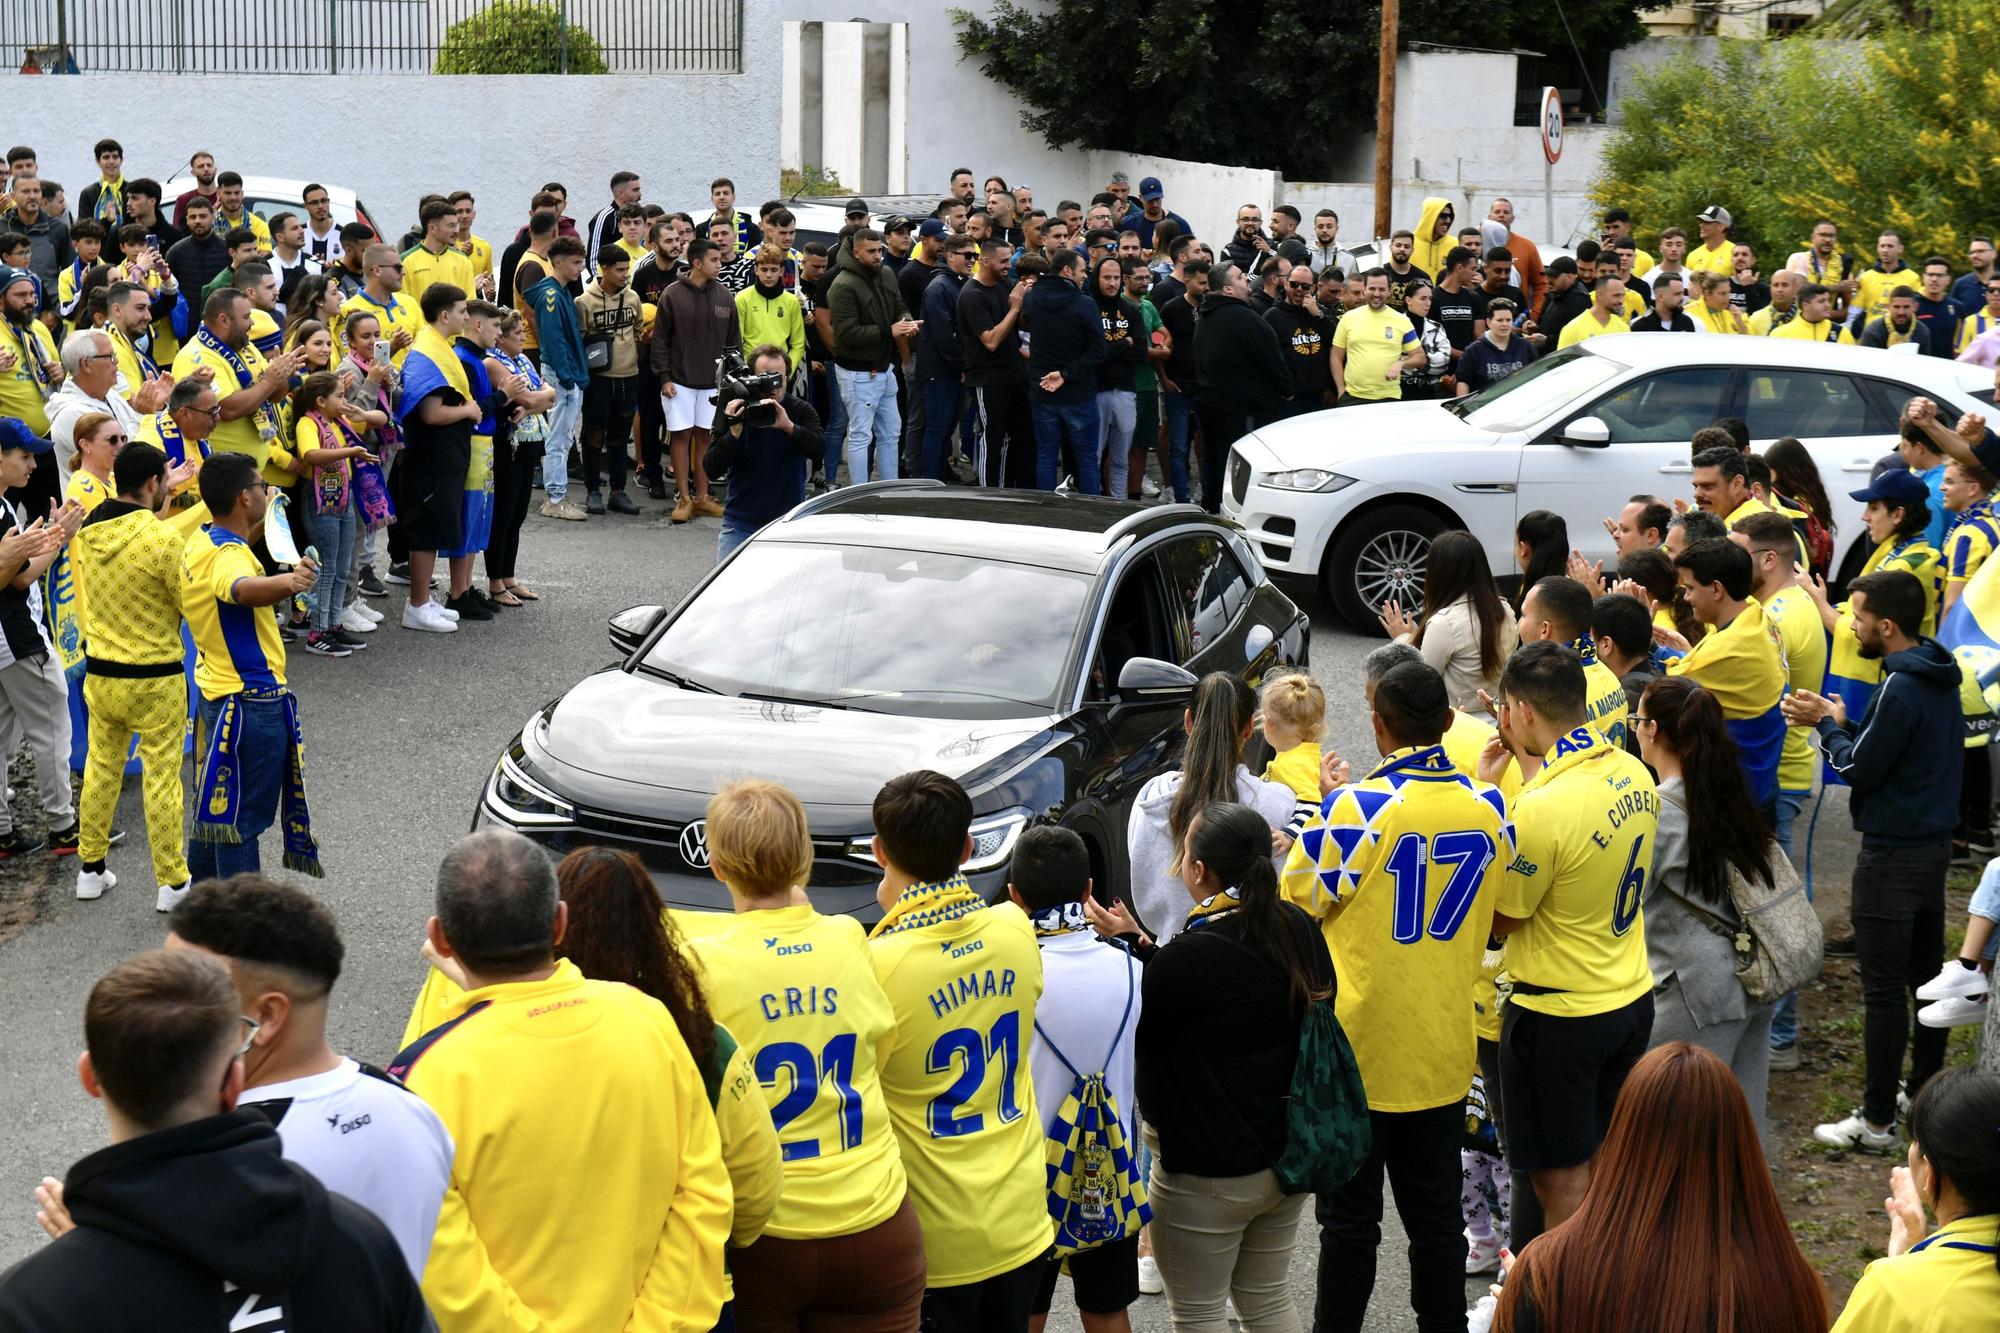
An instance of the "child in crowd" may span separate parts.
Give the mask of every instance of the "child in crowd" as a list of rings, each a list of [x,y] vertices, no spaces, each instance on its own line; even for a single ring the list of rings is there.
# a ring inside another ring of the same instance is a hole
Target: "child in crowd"
[[[1289,672],[1266,680],[1259,695],[1259,710],[1263,734],[1275,754],[1262,774],[1263,780],[1289,787],[1302,802],[1316,807],[1321,799],[1320,768],[1325,727],[1326,702],[1323,689],[1313,677],[1302,672]],[[1295,839],[1304,820],[1297,815],[1285,831]]]

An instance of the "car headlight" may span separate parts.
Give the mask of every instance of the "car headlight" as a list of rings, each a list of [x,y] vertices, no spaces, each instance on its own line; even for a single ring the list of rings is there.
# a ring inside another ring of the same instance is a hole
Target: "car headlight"
[[[972,844],[971,854],[961,867],[963,873],[979,873],[1003,866],[1011,856],[1015,843],[1032,818],[1031,812],[1015,809],[974,819],[968,831]],[[876,865],[872,850],[872,836],[850,838],[846,849],[849,856]]]
[[[574,818],[574,807],[544,786],[528,776],[510,754],[503,754],[489,783],[488,804],[499,817],[518,827],[557,827],[570,825]]]
[[[1268,473],[1259,478],[1259,484],[1270,488],[1306,492],[1334,492],[1353,484],[1354,478],[1323,469],[1307,467],[1285,471]]]

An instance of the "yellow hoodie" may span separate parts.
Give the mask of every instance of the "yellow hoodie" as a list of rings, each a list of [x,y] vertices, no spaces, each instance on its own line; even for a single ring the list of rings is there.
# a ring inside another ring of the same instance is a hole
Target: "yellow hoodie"
[[[1452,229],[1449,225],[1444,236],[1435,238],[1434,234],[1440,215],[1453,207],[1450,200],[1433,195],[1423,201],[1419,222],[1415,228],[1415,242],[1410,262],[1434,281],[1443,265],[1444,257],[1458,244]]]
[[[184,537],[149,511],[115,499],[99,503],[71,543],[70,554],[76,573],[85,635],[91,654],[102,660],[132,665],[173,664],[177,673],[183,660],[179,579]],[[86,605],[81,594],[85,586],[94,590],[94,597]]]
[[[629,986],[588,980],[566,959],[544,980],[490,985],[454,996],[443,1006],[448,1025],[428,1033],[394,1062],[406,1083],[441,1115],[458,1149],[422,1286],[441,1333],[704,1333],[716,1323],[723,1299],[723,1249],[732,1226],[732,1193],[702,1078],[668,1011]]]

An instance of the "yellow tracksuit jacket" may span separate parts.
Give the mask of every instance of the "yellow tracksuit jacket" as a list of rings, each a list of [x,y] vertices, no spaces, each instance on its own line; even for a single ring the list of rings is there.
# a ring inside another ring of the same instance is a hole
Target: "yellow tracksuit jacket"
[[[442,1333],[704,1333],[715,1324],[723,1299],[723,1250],[732,1225],[733,1196],[702,1078],[669,1013],[658,1002],[624,985],[588,980],[566,959],[545,980],[497,984],[463,992],[444,1005],[446,1026],[429,1032],[395,1061],[409,1087],[437,1109],[458,1148],[422,1290]]]

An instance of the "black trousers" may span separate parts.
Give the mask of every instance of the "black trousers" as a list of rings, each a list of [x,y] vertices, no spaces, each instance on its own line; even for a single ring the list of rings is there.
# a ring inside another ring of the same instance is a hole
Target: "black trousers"
[[[1196,406],[1196,417],[1200,427],[1200,469],[1201,489],[1200,506],[1210,514],[1219,513],[1223,494],[1226,458],[1233,443],[1252,428],[1252,419],[1248,411],[1198,400]]]
[[[1386,1173],[1408,1239],[1412,1306],[1420,1333],[1463,1333],[1465,1326],[1464,1265],[1467,1253],[1460,1202],[1462,1176],[1459,1151],[1466,1138],[1463,1102],[1419,1111],[1398,1113],[1370,1111],[1373,1149],[1353,1178],[1338,1192],[1316,1196],[1316,1213],[1321,1235],[1314,1333],[1360,1333],[1375,1284],[1383,1207],[1383,1180]]]
[[[926,1288],[921,1305],[920,1333],[1025,1333],[1049,1255],[1041,1255],[1021,1266],[974,1283],[945,1288]]]
[[[496,441],[494,469],[494,507],[491,532],[484,556],[484,565],[488,581],[514,577],[522,527],[532,499],[532,480],[534,469],[543,457],[541,442],[519,443],[510,440],[504,443]]]
[[[1959,825],[1954,840],[1984,844],[1992,839],[1992,771],[1990,746],[1980,746],[1964,750]]]
[[[1862,1114],[1875,1125],[1894,1125],[1899,1085],[1913,1095],[1942,1068],[1949,1030],[1918,1025],[1911,1036],[1911,1006],[1914,990],[1935,975],[1942,963],[1945,910],[1945,881],[1951,852],[1948,837],[1915,846],[1887,846],[1864,839],[1854,869],[1851,910],[1863,1001],[1865,1074]],[[1901,1079],[1906,1049],[1911,1060],[1907,1085]]]
[[[648,482],[664,479],[663,453],[665,441],[663,408],[661,403],[659,378],[651,368],[646,349],[642,349],[638,374],[637,431],[638,471],[640,478]]]
[[[387,478],[391,499],[399,517],[386,527],[389,563],[393,566],[407,564],[409,557],[409,547],[400,515],[406,507],[403,479],[405,471],[405,451],[399,451],[391,462]]]
[[[1032,489],[1035,483],[1036,444],[1026,381],[979,388],[972,390],[981,428],[981,478],[984,486]]]

